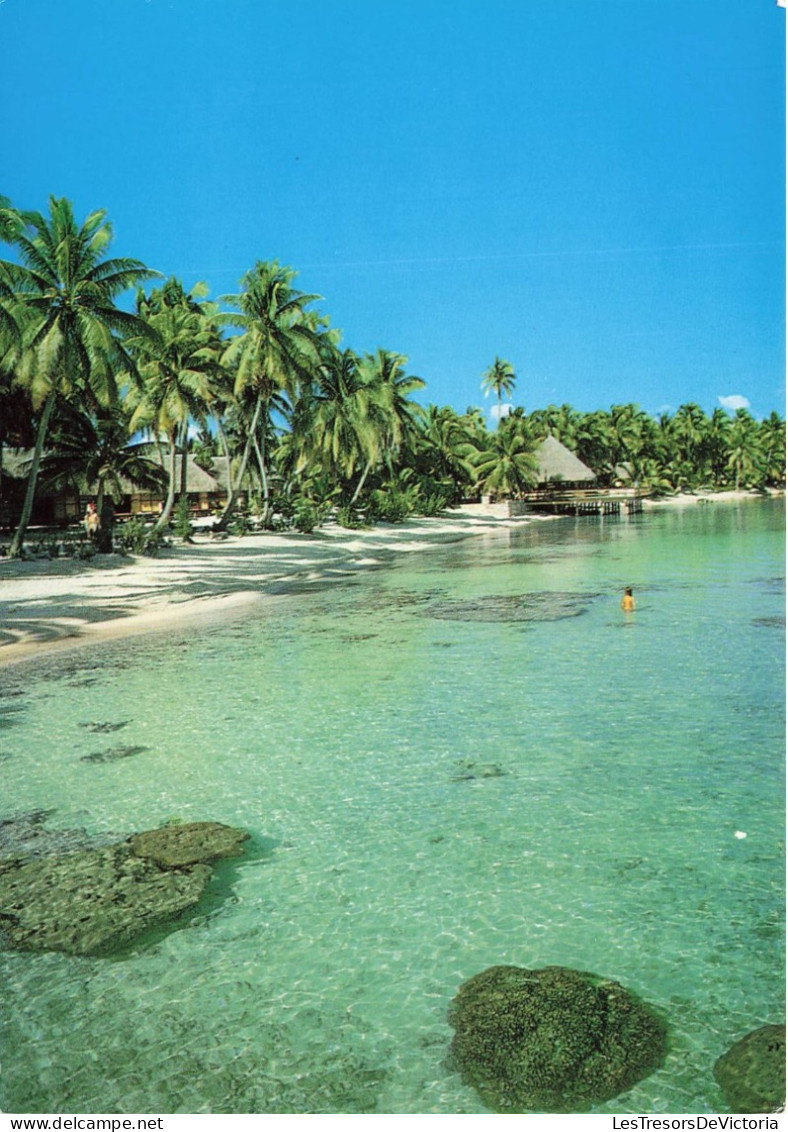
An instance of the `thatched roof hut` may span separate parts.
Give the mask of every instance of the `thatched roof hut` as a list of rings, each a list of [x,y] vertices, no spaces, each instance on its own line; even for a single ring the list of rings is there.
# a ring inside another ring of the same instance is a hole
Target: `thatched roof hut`
[[[557,483],[566,484],[584,484],[588,486],[596,480],[596,474],[580,461],[570,450],[549,434],[540,444],[536,451],[538,466],[538,482],[540,486]]]

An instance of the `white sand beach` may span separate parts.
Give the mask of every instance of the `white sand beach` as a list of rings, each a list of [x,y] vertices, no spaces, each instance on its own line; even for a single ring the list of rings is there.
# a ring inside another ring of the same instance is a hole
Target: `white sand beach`
[[[102,555],[89,559],[0,560],[0,666],[58,650],[103,640],[240,615],[250,604],[262,602],[278,580],[340,580],[354,571],[379,565],[393,553],[413,553],[435,544],[543,519],[505,518],[503,509],[467,507],[435,519],[416,519],[394,526],[380,525],[368,530],[349,530],[330,523],[310,535],[262,533],[212,538],[207,530],[197,532],[188,544],[175,539],[155,557]]]
[[[265,601],[278,580],[340,580],[354,571],[380,565],[392,554],[419,552],[438,542],[462,539],[533,522],[556,521],[554,516],[507,517],[506,505],[479,505],[462,506],[438,518],[416,519],[397,525],[380,525],[368,530],[349,530],[330,523],[310,535],[262,533],[213,539],[205,529],[188,544],[175,540],[155,557],[97,556],[90,560],[63,559],[17,560],[0,559],[0,667],[47,653],[104,640],[241,615],[249,605]],[[644,504],[653,507],[733,502],[754,497],[749,491],[679,496]]]

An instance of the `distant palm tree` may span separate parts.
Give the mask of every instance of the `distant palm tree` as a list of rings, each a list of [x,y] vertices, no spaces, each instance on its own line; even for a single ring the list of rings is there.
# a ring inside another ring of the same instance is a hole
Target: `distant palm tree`
[[[565,403],[559,407],[552,404],[541,410],[536,410],[529,415],[529,421],[532,425],[538,425],[544,436],[549,434],[571,450],[575,452],[577,441],[577,433],[582,415]]]
[[[48,217],[35,211],[15,215],[4,211],[5,241],[13,243],[21,263],[0,260],[0,302],[23,334],[14,375],[28,388],[34,409],[41,411],[20,521],[8,551],[11,557],[20,556],[33,505],[40,461],[57,396],[69,397],[77,391],[83,399],[107,405],[117,400],[117,375],[135,369],[123,345],[130,334],[148,333],[137,316],[118,309],[114,301],[121,293],[156,274],[136,260],[125,258],[106,259],[113,232],[103,210],[94,211],[78,226],[69,200],[50,197]]]
[[[784,487],[786,482],[786,436],[785,423],[776,412],[772,412],[769,417],[762,421],[759,427],[759,433],[760,445],[763,456],[765,473],[767,482],[775,486]]]
[[[579,459],[590,468],[603,480],[608,481],[614,473],[614,465],[611,455],[613,445],[610,415],[601,409],[583,414],[578,424],[576,434],[576,453]]]
[[[695,403],[690,402],[681,405],[672,419],[670,430],[674,449],[671,462],[676,476],[677,486],[696,489],[707,480],[705,447],[708,433],[708,420],[702,409]]]
[[[746,409],[737,409],[730,430],[728,464],[735,476],[734,489],[738,491],[743,483],[747,486],[761,486],[765,478],[764,454],[761,445],[757,423]]]
[[[516,382],[516,377],[511,363],[496,356],[493,364],[483,375],[482,388],[487,396],[491,391],[495,392],[497,399],[497,419],[499,424],[501,419],[501,411],[502,393],[511,396]]]

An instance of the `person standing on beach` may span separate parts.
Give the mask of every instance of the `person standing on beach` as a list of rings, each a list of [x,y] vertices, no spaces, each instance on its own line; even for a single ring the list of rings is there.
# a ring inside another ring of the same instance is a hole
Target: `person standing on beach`
[[[84,520],[86,531],[90,540],[94,541],[97,535],[100,525],[100,517],[93,502],[89,502],[87,508]]]
[[[621,608],[625,613],[629,613],[635,611],[635,602],[631,587],[626,587],[621,602]]]

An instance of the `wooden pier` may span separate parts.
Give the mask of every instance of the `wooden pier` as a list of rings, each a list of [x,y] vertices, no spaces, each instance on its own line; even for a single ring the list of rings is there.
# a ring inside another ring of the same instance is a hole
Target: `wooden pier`
[[[638,492],[615,491],[611,492],[583,490],[561,491],[544,491],[531,493],[523,500],[526,510],[536,510],[556,514],[579,516],[614,516],[638,514],[642,512],[642,495]]]

